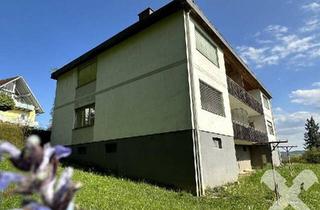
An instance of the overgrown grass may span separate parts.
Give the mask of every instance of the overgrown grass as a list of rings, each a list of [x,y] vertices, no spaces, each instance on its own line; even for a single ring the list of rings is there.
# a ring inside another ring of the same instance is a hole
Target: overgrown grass
[[[99,210],[106,209],[197,209],[254,209],[268,209],[274,201],[273,194],[265,185],[259,182],[265,170],[261,170],[250,176],[240,178],[238,183],[216,189],[210,190],[205,197],[197,198],[188,193],[172,191],[144,183],[139,183],[113,177],[101,175],[91,172],[87,172],[76,169],[74,179],[82,182],[84,186],[77,195],[76,202],[80,209],[95,209]],[[288,181],[287,185],[291,186],[293,178],[305,169],[311,169],[320,179],[320,165],[312,164],[293,164],[291,177],[289,167],[285,166],[278,169],[281,175],[285,177]],[[300,198],[308,205],[310,209],[320,209],[320,185],[316,184],[306,192],[300,193]],[[8,209],[18,207],[20,202],[19,197],[4,193],[1,205],[1,209]],[[0,164],[0,170],[11,170],[12,168],[8,162],[4,162]]]

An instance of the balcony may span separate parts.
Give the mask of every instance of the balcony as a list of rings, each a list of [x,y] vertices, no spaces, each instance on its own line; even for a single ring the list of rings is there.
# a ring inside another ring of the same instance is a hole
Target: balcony
[[[249,141],[255,143],[263,143],[268,142],[268,137],[267,133],[262,132],[255,129],[249,126],[233,121],[234,138],[237,140],[242,140]]]
[[[20,109],[28,111],[32,111],[36,108],[32,105],[30,105],[21,101],[17,100],[13,100],[15,101],[15,107],[18,109]]]
[[[259,102],[243,88],[231,79],[232,78],[227,77],[228,88],[229,94],[230,94],[250,107],[257,112],[261,114],[263,114],[263,108],[261,103]]]

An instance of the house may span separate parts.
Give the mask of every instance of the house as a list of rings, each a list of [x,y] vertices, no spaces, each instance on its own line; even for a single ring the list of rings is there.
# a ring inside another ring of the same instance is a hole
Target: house
[[[44,112],[39,102],[24,79],[24,78],[20,76],[14,77],[0,80],[0,92],[11,96],[15,103],[15,109],[8,111],[0,111],[0,121],[5,122],[27,126],[34,127],[38,126],[36,119],[36,115],[44,113]]]
[[[72,158],[80,162],[105,168],[123,176],[146,179],[202,195],[205,189],[236,181],[240,173],[261,167],[273,159],[279,165],[278,152],[271,153],[269,142],[276,139],[271,103],[271,95],[192,1],[188,0],[175,0],[155,11],[149,8],[139,14],[139,20],[135,23],[93,49],[54,72],[51,76],[57,83],[52,133],[52,143],[68,145],[73,148]]]

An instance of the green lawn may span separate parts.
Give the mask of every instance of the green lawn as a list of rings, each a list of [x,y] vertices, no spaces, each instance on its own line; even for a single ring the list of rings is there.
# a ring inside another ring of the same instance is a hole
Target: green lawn
[[[127,180],[86,172],[79,170],[75,170],[74,179],[82,182],[84,186],[77,195],[76,202],[81,209],[171,209],[259,209],[267,209],[273,204],[273,193],[267,187],[259,182],[265,170],[261,170],[250,176],[240,178],[239,182],[225,187],[213,190],[207,194],[207,196],[201,198],[197,198],[187,193],[181,192],[175,192],[144,183],[139,183]],[[300,193],[300,198],[312,209],[320,209],[320,185],[316,184],[306,192]],[[20,201],[18,197],[14,197],[4,192],[1,205],[1,209],[6,209],[18,207]],[[293,167],[293,177],[300,173],[303,169],[312,169],[320,179],[320,165],[302,164],[295,164]],[[278,169],[281,175],[291,182],[292,180],[288,167],[283,167]],[[0,170],[8,170],[13,169],[6,161],[0,164]],[[291,187],[291,183],[287,184]]]

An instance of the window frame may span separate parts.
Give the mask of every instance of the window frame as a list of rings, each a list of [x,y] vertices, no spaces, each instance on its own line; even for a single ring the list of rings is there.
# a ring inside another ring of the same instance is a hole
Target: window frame
[[[212,63],[219,68],[220,68],[220,64],[218,51],[219,49],[217,45],[209,38],[203,30],[198,27],[195,27],[195,46],[197,51],[206,58]],[[203,52],[198,48],[197,41],[197,33],[201,35],[212,47],[216,49],[215,52],[215,56],[216,54],[217,61],[216,63]]]
[[[93,127],[95,123],[95,114],[96,110],[95,107],[95,103],[91,104],[75,109],[75,118],[74,129],[79,129],[89,127]],[[83,119],[80,120],[83,121],[81,124],[78,122],[78,112],[82,111],[81,116]],[[88,122],[86,125],[86,117],[85,115],[86,109],[89,109],[88,118]],[[92,117],[91,113],[94,113],[94,116]],[[94,112],[91,111],[93,110]]]
[[[269,134],[274,136],[275,134],[275,132],[273,124],[271,121],[267,120],[267,124],[268,132]]]
[[[263,101],[264,107],[268,110],[272,109],[270,107],[270,105],[269,98],[267,96],[263,95]]]
[[[203,110],[211,113],[222,117],[226,117],[226,112],[224,102],[223,92],[222,92],[215,88],[210,85],[202,80],[199,80],[199,85],[200,97],[200,101],[201,109]],[[209,110],[204,108],[203,105],[203,103],[201,91],[201,84],[205,85],[206,86],[210,89],[210,88],[217,92],[221,96],[221,100],[222,104],[221,104],[223,112],[222,114],[215,112]]]

